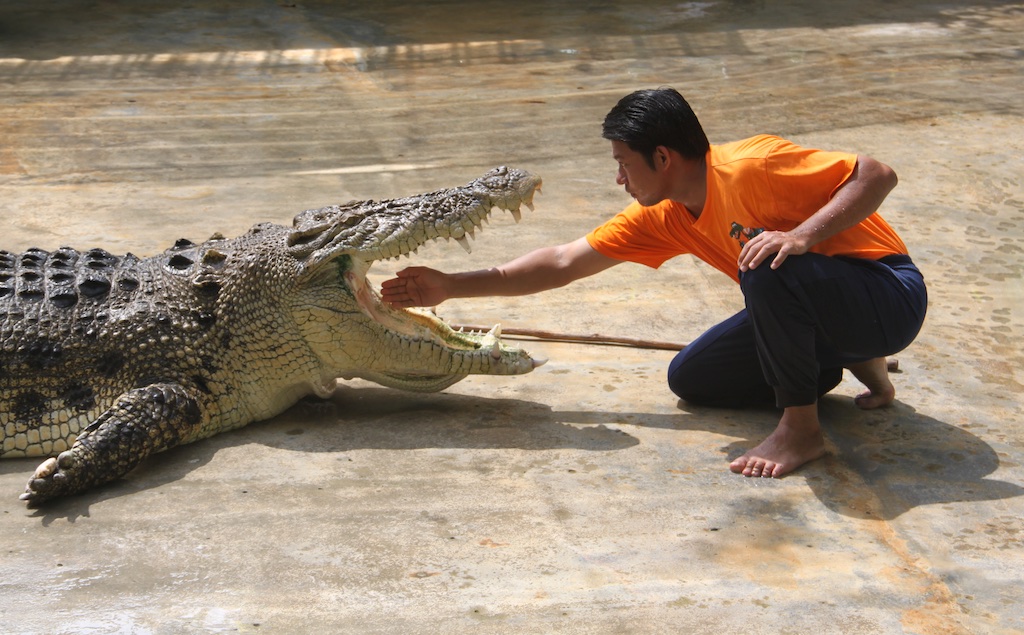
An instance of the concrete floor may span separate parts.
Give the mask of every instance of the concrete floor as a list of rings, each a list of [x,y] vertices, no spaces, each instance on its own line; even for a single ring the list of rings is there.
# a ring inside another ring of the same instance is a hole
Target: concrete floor
[[[744,0],[697,2],[325,2],[0,2],[0,214],[4,249],[74,245],[149,256],[182,236],[235,235],[259,221],[289,222],[296,211],[351,199],[389,198],[462,183],[501,163],[528,168],[546,179],[537,209],[519,225],[497,218],[469,256],[452,243],[422,250],[417,262],[449,269],[485,267],[540,245],[577,238],[626,204],[598,124],[616,99],[637,88],[674,85],[690,99],[715,143],[771,131],[807,145],[869,154],[895,167],[902,181],[883,208],[930,281],[931,309],[921,338],[901,355],[895,407],[863,414],[851,405],[859,386],[848,380],[820,404],[831,455],[779,481],[750,480],[730,474],[726,462],[773,429],[776,413],[701,409],[676,402],[663,382],[671,352],[539,342],[526,346],[551,362],[530,376],[469,379],[437,395],[410,395],[354,381],[340,387],[332,410],[295,408],[280,417],[155,457],[120,482],[37,511],[16,500],[37,460],[0,462],[0,630],[6,633],[832,633],[1014,633],[1024,631],[1023,334],[1024,174],[1024,3]],[[684,256],[655,272],[631,264],[539,297],[453,301],[440,308],[452,321],[687,341],[740,305],[735,284]],[[382,280],[396,265],[380,263],[373,279]]]

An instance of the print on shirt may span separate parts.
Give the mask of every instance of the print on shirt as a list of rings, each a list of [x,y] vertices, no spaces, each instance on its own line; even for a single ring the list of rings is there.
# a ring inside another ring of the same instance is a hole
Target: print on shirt
[[[764,228],[747,228],[736,222],[732,222],[729,236],[738,240],[741,248],[745,246],[746,242],[763,232],[764,232]]]

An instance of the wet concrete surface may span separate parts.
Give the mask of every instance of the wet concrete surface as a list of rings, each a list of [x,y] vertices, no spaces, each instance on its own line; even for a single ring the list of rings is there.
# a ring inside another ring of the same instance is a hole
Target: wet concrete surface
[[[462,183],[501,163],[524,167],[545,177],[544,193],[520,225],[496,218],[468,256],[452,243],[422,249],[416,262],[447,269],[482,268],[536,247],[577,238],[626,204],[598,124],[616,99],[637,88],[673,85],[687,95],[715,143],[770,131],[807,145],[870,154],[894,167],[902,180],[881,211],[902,234],[930,283],[931,309],[922,336],[900,356],[896,405],[866,414],[851,405],[859,387],[850,379],[820,403],[830,456],[778,481],[750,480],[730,474],[726,463],[766,435],[777,421],[774,411],[706,410],[675,401],[663,382],[671,352],[542,342],[523,345],[551,362],[527,377],[468,379],[437,395],[411,395],[356,381],[343,383],[328,408],[299,406],[272,420],[159,455],[117,483],[36,511],[16,500],[37,460],[0,461],[0,631],[14,633],[720,633],[1014,633],[1024,630],[1024,439],[1021,422],[1024,119],[1024,4],[1004,2],[719,2],[588,3],[116,2],[0,3],[0,223],[6,250],[70,245],[150,256],[182,236],[236,235],[261,220],[287,223],[297,211],[352,199],[389,198]],[[451,301],[440,312],[453,321],[686,342],[739,307],[738,289],[722,276],[684,256],[654,272],[633,264],[540,296]],[[372,276],[379,281],[400,265],[379,262]]]

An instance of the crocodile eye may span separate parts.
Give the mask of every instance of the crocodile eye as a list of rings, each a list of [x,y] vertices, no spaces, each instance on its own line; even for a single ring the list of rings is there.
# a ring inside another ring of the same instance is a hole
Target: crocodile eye
[[[204,265],[209,265],[211,266],[223,263],[227,258],[227,254],[217,249],[210,249],[203,254],[202,261]]]

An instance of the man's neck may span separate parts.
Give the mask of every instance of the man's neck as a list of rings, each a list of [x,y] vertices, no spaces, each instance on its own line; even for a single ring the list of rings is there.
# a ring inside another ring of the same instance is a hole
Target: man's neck
[[[684,169],[680,177],[679,187],[673,199],[683,204],[695,219],[699,218],[705,205],[707,192],[707,173],[706,162],[702,159],[698,161],[687,161]]]

